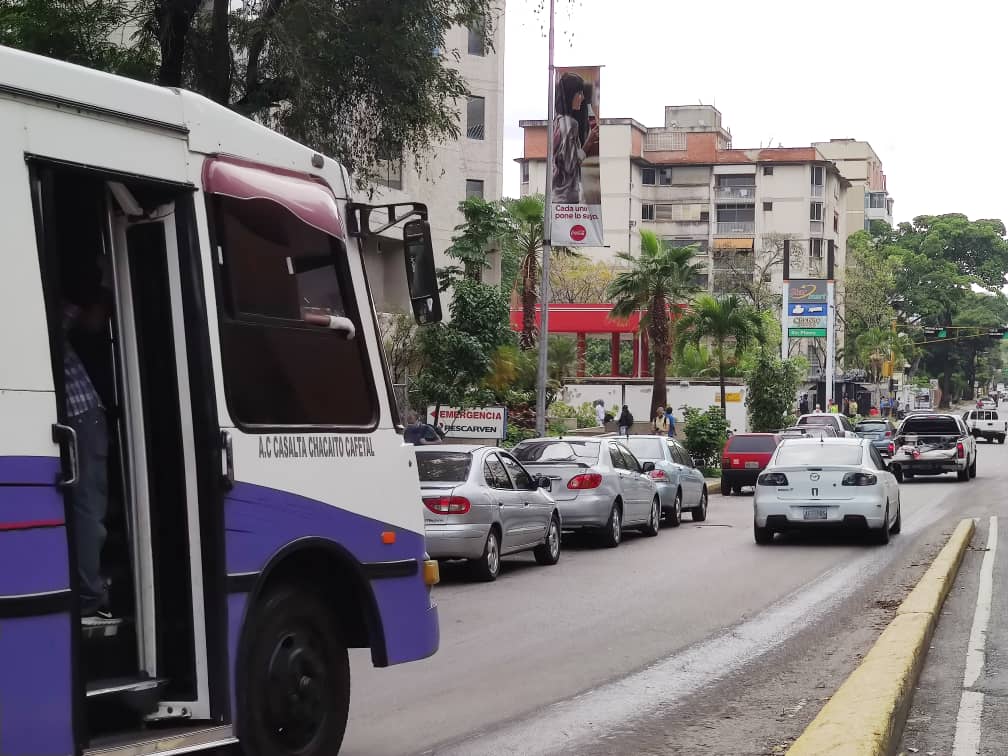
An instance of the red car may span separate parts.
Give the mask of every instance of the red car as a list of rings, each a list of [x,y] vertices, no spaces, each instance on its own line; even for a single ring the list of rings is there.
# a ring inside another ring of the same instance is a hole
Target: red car
[[[768,464],[781,439],[779,435],[772,433],[737,433],[727,440],[722,455],[722,466],[721,489],[723,495],[729,496],[736,492],[740,494],[742,486],[755,486],[758,475]]]

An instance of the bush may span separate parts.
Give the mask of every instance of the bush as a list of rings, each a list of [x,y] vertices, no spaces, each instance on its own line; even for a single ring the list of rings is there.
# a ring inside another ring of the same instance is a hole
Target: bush
[[[801,366],[792,360],[783,361],[777,357],[761,352],[746,375],[748,389],[746,400],[752,432],[772,432],[794,423],[795,400],[802,371]]]
[[[558,401],[550,405],[548,411],[548,417],[557,418],[573,418],[577,420],[577,429],[597,427],[597,419],[594,406],[590,403],[586,402],[576,408],[563,402]]]
[[[726,440],[729,424],[719,406],[713,406],[704,412],[692,407],[684,407],[685,422],[684,426],[686,447],[700,468],[719,468],[721,453]]]

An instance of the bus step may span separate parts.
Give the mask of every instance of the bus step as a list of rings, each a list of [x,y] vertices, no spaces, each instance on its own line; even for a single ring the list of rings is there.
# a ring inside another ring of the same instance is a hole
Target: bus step
[[[109,703],[114,702],[141,714],[149,714],[157,709],[160,691],[167,683],[167,679],[149,677],[145,675],[109,678],[89,681],[86,688],[86,697],[89,702]]]
[[[81,631],[83,639],[87,641],[117,636],[125,623],[122,618],[118,618],[95,620],[89,618],[89,622],[81,624]]]

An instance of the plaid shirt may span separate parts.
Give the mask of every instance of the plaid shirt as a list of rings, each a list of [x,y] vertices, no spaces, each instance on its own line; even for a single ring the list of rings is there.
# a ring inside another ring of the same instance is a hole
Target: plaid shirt
[[[68,307],[64,313],[63,323],[64,343],[64,375],[67,415],[73,418],[102,405],[100,399],[79,357],[69,342],[68,334],[69,328],[78,311],[77,309]]]

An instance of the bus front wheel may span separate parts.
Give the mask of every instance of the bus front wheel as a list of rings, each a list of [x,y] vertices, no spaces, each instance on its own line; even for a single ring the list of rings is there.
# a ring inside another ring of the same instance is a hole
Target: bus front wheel
[[[283,584],[268,592],[247,616],[249,622],[238,691],[239,735],[245,756],[331,756],[339,751],[345,732],[349,712],[350,678],[348,654],[338,623],[328,605],[312,592]]]

